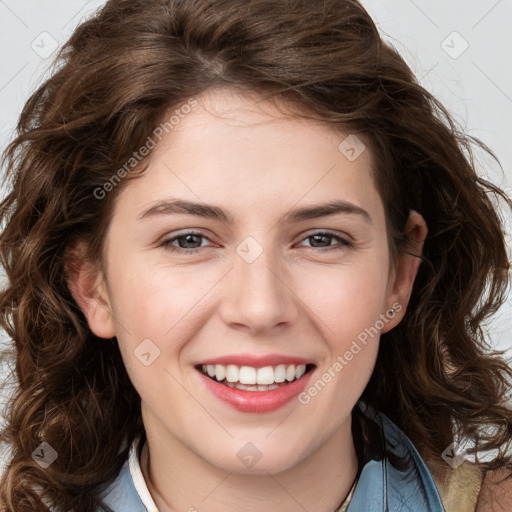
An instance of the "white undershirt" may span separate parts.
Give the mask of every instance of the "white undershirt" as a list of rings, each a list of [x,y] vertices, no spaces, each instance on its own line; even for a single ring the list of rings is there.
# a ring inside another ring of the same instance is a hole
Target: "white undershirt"
[[[134,485],[137,492],[144,506],[148,512],[159,512],[157,507],[149,491],[141,469],[140,462],[137,456],[137,448],[141,438],[140,436],[134,440],[130,449],[128,461],[129,461],[129,468]]]
[[[144,506],[148,512],[159,512],[159,511],[150,493],[141,469],[140,462],[137,456],[137,449],[141,438],[140,436],[134,440],[130,449],[128,460],[129,462],[129,469],[137,492]],[[348,506],[351,500],[355,487],[356,483],[354,483],[347,498],[343,504],[338,510],[337,512],[344,512]]]

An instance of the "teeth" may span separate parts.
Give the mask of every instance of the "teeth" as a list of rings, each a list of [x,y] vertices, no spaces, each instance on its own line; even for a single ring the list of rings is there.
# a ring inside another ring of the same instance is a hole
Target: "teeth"
[[[226,377],[225,377],[228,382],[230,382],[234,383],[239,381],[239,377],[240,373],[239,367],[235,365],[228,365],[226,368]]]
[[[296,369],[295,367],[291,365],[292,366],[288,366],[286,372],[286,380],[289,381],[293,381],[296,377]]]
[[[281,383],[285,381],[286,377],[286,366],[284,365],[278,365],[275,369],[275,382],[277,383]]]
[[[271,366],[266,366],[268,367],[259,368],[257,371],[257,384],[265,385],[269,385],[275,383],[274,370]]]
[[[228,386],[251,391],[264,391],[276,388],[275,384],[282,383],[286,381],[290,382],[300,378],[306,373],[306,365],[286,365],[282,364],[274,367],[268,366],[260,368],[256,368],[248,366],[226,365],[217,364],[215,365],[202,365],[202,372],[222,383],[225,378]]]
[[[261,383],[257,379],[257,372],[255,368],[247,366],[241,366],[239,373],[239,382],[242,384],[252,384]],[[259,370],[258,373],[259,375]]]
[[[266,386],[267,385],[259,385],[255,386],[247,385],[236,383],[229,383],[229,382],[225,384],[232,388],[234,388],[247,391],[267,391],[279,388],[279,386],[274,384]]]
[[[219,382],[225,379],[226,375],[226,370],[225,366],[221,365],[215,365],[215,375],[212,377],[216,377],[219,381]]]

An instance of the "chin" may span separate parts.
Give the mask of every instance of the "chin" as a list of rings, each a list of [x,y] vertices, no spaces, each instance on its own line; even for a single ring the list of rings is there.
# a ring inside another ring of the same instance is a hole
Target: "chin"
[[[257,475],[276,474],[288,471],[301,463],[305,457],[304,450],[304,443],[298,443],[294,445],[289,442],[285,443],[270,443],[266,440],[256,441],[243,443],[235,441],[228,445],[223,446],[224,451],[222,453],[214,452],[210,452],[207,457],[203,457],[207,463],[224,471],[230,472],[243,475]]]

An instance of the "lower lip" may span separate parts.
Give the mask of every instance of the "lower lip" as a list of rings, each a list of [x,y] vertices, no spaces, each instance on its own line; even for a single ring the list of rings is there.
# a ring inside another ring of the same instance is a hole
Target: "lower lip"
[[[247,391],[229,387],[210,378],[199,371],[198,372],[206,387],[218,398],[232,407],[242,412],[261,413],[274,411],[283,406],[299,395],[305,388],[313,371],[313,369],[299,379],[275,389],[267,391]]]

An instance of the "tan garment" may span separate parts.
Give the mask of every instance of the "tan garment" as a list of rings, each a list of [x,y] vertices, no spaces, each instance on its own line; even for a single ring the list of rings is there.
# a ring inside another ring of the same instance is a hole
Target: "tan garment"
[[[353,485],[347,497],[340,507],[336,512],[346,512],[351,500],[356,486],[357,480],[356,480]]]
[[[451,470],[447,477],[443,480],[433,475],[434,481],[438,490],[446,512],[475,512],[482,483],[482,473],[478,466],[465,460],[459,467]]]

